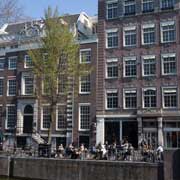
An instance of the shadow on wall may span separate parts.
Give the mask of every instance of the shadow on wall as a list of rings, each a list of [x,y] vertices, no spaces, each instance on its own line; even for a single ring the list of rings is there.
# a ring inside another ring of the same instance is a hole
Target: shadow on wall
[[[178,150],[176,150],[173,155],[173,163],[172,161],[173,165],[172,163],[173,167],[173,180],[180,180],[180,149]]]

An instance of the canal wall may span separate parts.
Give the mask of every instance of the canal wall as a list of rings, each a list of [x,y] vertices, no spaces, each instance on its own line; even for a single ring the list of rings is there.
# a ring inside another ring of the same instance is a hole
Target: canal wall
[[[60,160],[54,159],[32,158],[11,158],[11,162],[6,158],[0,157],[0,175],[10,175],[13,177],[30,179],[53,180],[93,180],[91,179],[100,180],[158,180],[163,180],[163,165],[154,163],[154,164],[149,163],[133,162],[97,161],[90,160],[86,161],[78,160]],[[7,170],[9,166],[10,170]]]

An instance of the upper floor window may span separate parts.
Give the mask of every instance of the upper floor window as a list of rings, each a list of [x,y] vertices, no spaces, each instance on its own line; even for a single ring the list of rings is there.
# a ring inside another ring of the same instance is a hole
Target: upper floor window
[[[107,2],[107,19],[113,19],[118,17],[118,4],[116,0],[112,2]]]
[[[176,108],[177,106],[177,88],[163,88],[163,107],[166,108]]]
[[[31,57],[29,55],[25,55],[24,60],[24,67],[26,68],[30,68],[34,65],[33,64]]]
[[[142,59],[142,68],[143,76],[152,76],[156,75],[156,60],[154,55],[146,55],[148,56],[143,56]]]
[[[80,93],[85,94],[90,93],[91,88],[90,85],[91,85],[90,80],[90,75],[84,75],[86,76],[81,76],[80,79]]]
[[[59,129],[65,129],[66,127],[66,106],[64,105],[58,105],[57,108],[57,122],[56,127],[57,131]]]
[[[154,44],[155,42],[155,24],[146,24],[148,25],[143,25],[142,28],[142,37],[143,35],[142,40],[142,44],[145,45]]]
[[[9,70],[13,70],[17,68],[17,57],[9,57],[8,62],[8,68]]]
[[[161,23],[161,42],[164,43],[175,42],[176,38],[176,29],[175,22],[173,21],[169,21],[171,22],[165,22]]]
[[[135,0],[124,0],[124,15],[134,15],[136,12],[136,4]]]
[[[50,118],[51,120],[50,111],[50,106],[46,105],[43,105],[42,110],[42,117],[41,128],[44,129],[49,129],[50,127]]]
[[[112,30],[107,30],[106,33],[107,38],[106,36],[107,39],[106,40],[106,47],[109,48],[117,48],[118,46],[118,30],[116,29],[110,29]]]
[[[1,78],[0,76],[0,96],[4,95],[3,94],[4,84],[4,78]]]
[[[107,62],[106,69],[107,67],[106,72],[106,77],[109,78],[117,78],[118,76],[118,62],[117,64],[118,60],[117,58],[113,58],[111,59],[107,59]]]
[[[14,129],[16,124],[17,117],[17,113],[16,106],[13,104],[9,104],[11,105],[7,105],[6,108],[6,129]]]
[[[32,95],[33,94],[34,86],[33,85],[34,79],[32,75],[30,75],[26,74],[22,76],[22,94],[25,95]]]
[[[59,94],[63,94],[66,93],[67,87],[66,88],[67,80],[67,79],[65,75],[61,74],[58,79],[58,92]]]
[[[174,7],[174,0],[161,0],[161,9],[173,9]]]
[[[7,91],[7,95],[10,96],[15,96],[16,94],[16,78],[13,77],[8,79]]]
[[[125,27],[124,30],[124,39],[123,37],[124,41],[124,45],[125,47],[136,46],[136,26],[131,26],[133,27]]]
[[[124,108],[127,109],[133,109],[137,107],[137,94],[136,89],[134,90],[135,89],[132,89],[128,90],[124,90]]]
[[[156,106],[156,89],[154,88],[147,88],[143,90],[143,107],[146,108],[155,108]]]
[[[175,75],[177,71],[176,55],[175,53],[169,53],[171,54],[166,54],[162,55],[162,75]]]
[[[150,12],[154,11],[154,0],[142,0],[142,8],[143,12]]]
[[[136,77],[137,73],[136,62],[136,57],[125,57],[124,60],[124,69],[123,67],[124,71],[124,77]]]
[[[0,70],[4,70],[5,66],[5,58],[0,58]]]
[[[90,104],[80,104],[79,107],[79,129],[82,130],[89,130],[90,126]]]
[[[109,109],[117,109],[118,107],[118,91],[116,90],[108,90],[106,94],[107,99],[106,100],[106,108]]]
[[[90,63],[91,61],[91,49],[81,49],[80,52],[80,63]]]

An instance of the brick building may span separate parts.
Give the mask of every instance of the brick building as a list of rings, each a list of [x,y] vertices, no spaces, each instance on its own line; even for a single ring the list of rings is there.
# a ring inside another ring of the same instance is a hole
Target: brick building
[[[30,146],[34,146],[45,141],[48,135],[48,122],[50,119],[47,96],[43,94],[43,99],[39,99],[36,93],[37,86],[41,86],[41,82],[38,82],[32,71],[32,61],[28,54],[28,49],[35,49],[39,48],[38,40],[43,36],[44,30],[44,26],[42,21],[33,21],[29,22],[8,24],[3,25],[0,30],[0,130],[4,138],[4,147],[7,147],[16,145],[19,147]],[[95,67],[91,74],[86,77],[81,77],[79,81],[80,86],[78,96],[75,98],[73,92],[69,92],[67,96],[63,96],[63,92],[58,88],[58,92],[63,98],[63,102],[59,101],[57,105],[56,117],[56,121],[53,125],[52,140],[53,147],[57,146],[61,143],[65,145],[74,142],[77,144],[84,141],[88,146],[90,142],[89,138],[93,139],[94,134],[90,133],[91,128],[95,120],[95,108],[94,104],[95,100],[95,87],[93,84],[96,80],[97,45],[96,29],[97,21],[97,17],[89,17],[84,12],[76,15],[72,15],[61,17],[69,26],[70,30],[77,39],[77,41],[80,45],[80,62]],[[42,87],[42,94],[43,92],[43,85]]]
[[[107,141],[111,143],[114,141],[119,142],[125,138],[132,143],[134,147],[138,147],[138,141],[144,138],[155,147],[159,144],[163,145],[167,148],[176,148],[180,147],[180,84],[180,29],[180,5],[179,0],[99,0],[98,15],[98,53],[97,76],[96,111],[97,123],[97,135],[96,139],[97,143]]]

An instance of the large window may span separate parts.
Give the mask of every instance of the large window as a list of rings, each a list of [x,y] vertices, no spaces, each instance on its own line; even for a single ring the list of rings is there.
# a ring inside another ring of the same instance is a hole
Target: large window
[[[124,41],[124,45],[125,47],[136,46],[136,27],[134,26],[132,27],[125,27],[124,30],[124,39],[123,37]]]
[[[174,42],[176,39],[176,29],[175,22],[173,21],[169,21],[171,22],[165,22],[161,23],[161,42],[163,43],[167,43]]]
[[[91,87],[90,79],[90,75],[84,75],[86,76],[81,76],[80,79],[80,93],[81,93],[85,94],[83,93],[87,94],[85,93],[90,93]]]
[[[17,68],[17,57],[9,57],[8,62],[8,68],[9,70],[13,70]]]
[[[107,102],[106,107],[108,109],[117,109],[118,107],[118,91],[116,90],[108,90],[106,96],[107,97],[106,104]]]
[[[79,107],[79,129],[82,130],[89,130],[90,128],[90,104],[80,104]]]
[[[109,48],[117,48],[118,46],[118,30],[117,29],[113,29],[111,30],[107,30],[106,33],[107,38],[106,43],[106,47]]]
[[[134,15],[136,12],[136,4],[135,0],[124,0],[124,15]]]
[[[136,77],[137,72],[136,63],[136,57],[125,57],[124,60],[124,77]]]
[[[162,74],[165,75],[175,75],[177,71],[176,56],[176,54],[174,53],[170,53],[172,54],[166,54],[162,55]]]
[[[176,108],[177,106],[177,99],[178,101],[177,97],[178,99],[177,92],[177,88],[163,88],[163,107],[166,108]]]
[[[0,70],[4,70],[5,64],[5,58],[0,58]]]
[[[24,60],[24,67],[26,68],[30,68],[34,65],[33,64],[31,57],[29,55],[25,55]]]
[[[12,78],[9,78],[8,81],[8,85],[7,86],[8,88],[7,91],[8,89],[7,94],[9,96],[15,96],[16,94],[16,80],[13,76]]]
[[[64,105],[58,105],[57,108],[57,127],[56,125],[57,129],[56,127],[57,130],[61,129],[65,129],[66,127],[66,106]]]
[[[164,125],[164,144],[166,148],[180,148],[180,122],[174,121],[170,121],[172,122],[165,122]]]
[[[6,110],[6,128],[9,129],[15,129],[16,122],[17,118],[16,106],[14,105],[7,105]]]
[[[33,93],[33,77],[29,76],[24,76],[24,94],[27,95],[32,95]]]
[[[142,44],[145,45],[154,44],[155,42],[155,25],[153,24],[146,24],[148,25],[143,25],[142,28],[142,36],[143,34],[142,40]]]
[[[45,104],[42,108],[42,125],[41,123],[42,127],[41,125],[42,129],[44,129],[46,130],[50,128],[50,118],[51,120],[50,111],[50,106],[46,105]]]
[[[161,8],[164,9],[173,9],[174,7],[174,1],[176,0],[161,0]]]
[[[127,109],[133,109],[137,107],[137,94],[136,90],[132,89],[130,90],[124,90],[124,108]]]
[[[112,1],[114,2],[107,2],[107,19],[113,19],[118,17],[118,5],[117,1]]]
[[[91,61],[91,49],[81,49],[80,52],[80,63],[90,63]]]
[[[142,68],[143,76],[155,76],[156,74],[156,61],[155,56],[151,55],[149,56],[143,56],[142,59],[143,66]]]
[[[107,59],[106,70],[106,77],[109,78],[117,78],[118,76],[118,59],[117,58],[113,58],[111,59]]]
[[[4,95],[3,94],[4,84],[3,86],[4,80],[5,79],[0,77],[0,96]]]
[[[142,11],[145,12],[150,12],[154,11],[154,0],[142,0]]]
[[[154,88],[145,88],[147,89],[143,89],[143,104],[144,108],[155,108],[156,106],[156,89]]]
[[[58,79],[58,92],[59,94],[63,94],[66,93],[67,87],[66,88],[67,84],[67,77],[66,79],[65,75],[61,74]]]
[[[1,104],[0,106],[0,128],[1,130],[3,123],[2,125],[3,121],[3,108]],[[1,137],[0,139],[1,141]]]

